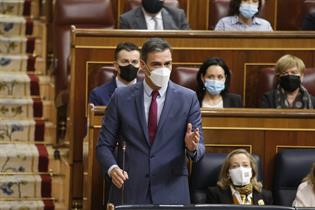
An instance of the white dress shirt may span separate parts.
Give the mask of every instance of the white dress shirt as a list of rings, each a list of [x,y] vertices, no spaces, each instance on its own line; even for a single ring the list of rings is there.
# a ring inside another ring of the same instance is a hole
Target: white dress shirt
[[[147,123],[148,123],[148,119],[149,111],[150,106],[152,97],[151,95],[153,90],[149,87],[145,80],[143,80],[144,92],[144,100],[145,118]],[[159,122],[160,116],[161,114],[163,109],[166,96],[166,91],[168,86],[166,86],[157,91],[159,92],[159,95],[157,97],[156,102],[157,100],[157,110],[158,108],[157,117],[157,125]]]
[[[161,11],[156,14],[153,16],[148,13],[142,8],[142,10],[144,14],[145,19],[148,31],[149,30],[155,30],[155,22],[153,18],[155,18],[158,24],[158,26],[159,30],[163,30],[164,29],[163,26],[163,22],[162,15]]]
[[[130,82],[131,83],[126,84],[119,80],[117,76],[116,78],[116,82],[117,88],[121,87],[125,87],[129,85],[136,84],[137,80],[136,78]]]

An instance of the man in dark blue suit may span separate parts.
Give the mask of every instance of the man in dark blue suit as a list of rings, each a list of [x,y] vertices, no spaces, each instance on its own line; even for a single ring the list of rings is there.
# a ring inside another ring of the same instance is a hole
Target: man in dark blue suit
[[[97,158],[103,169],[108,175],[113,183],[108,200],[115,204],[190,204],[188,180],[187,157],[196,162],[204,155],[205,149],[203,142],[200,108],[195,92],[184,87],[175,84],[169,80],[172,67],[172,58],[170,45],[162,39],[153,38],[144,43],[141,53],[141,68],[145,74],[144,81],[125,88],[117,88],[112,97],[105,114],[96,151]],[[126,148],[124,154],[117,159],[115,152],[116,142]]]
[[[111,97],[113,93],[117,87],[122,87],[137,83],[136,82],[137,75],[140,65],[140,51],[138,47],[132,43],[126,43],[121,43],[116,46],[114,57],[115,61],[114,63],[114,67],[118,75],[111,80],[111,81],[93,89],[90,94],[89,99],[89,103],[93,103],[94,105],[101,106],[107,106]]]

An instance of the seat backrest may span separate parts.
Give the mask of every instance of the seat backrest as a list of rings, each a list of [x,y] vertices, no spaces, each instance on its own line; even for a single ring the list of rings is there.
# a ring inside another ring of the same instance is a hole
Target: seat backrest
[[[92,0],[88,1],[76,0],[56,0],[55,7],[55,13],[53,22],[54,32],[54,53],[57,63],[55,71],[56,80],[56,95],[62,90],[66,89],[68,85],[68,76],[70,72],[69,64],[70,54],[70,26],[75,25],[78,27],[86,27],[109,28],[114,28],[114,21],[111,0]]]
[[[291,206],[296,194],[297,187],[310,170],[313,163],[315,159],[315,149],[287,149],[281,151],[277,154],[275,168],[274,183],[274,190],[273,194],[274,198],[274,202],[276,205]]]
[[[302,25],[304,15],[305,15],[307,5],[311,5],[311,0],[289,0],[291,1],[285,0],[278,0],[277,13],[277,30],[300,30]],[[287,8],[294,8],[289,13]],[[306,5],[303,4],[306,3]]]
[[[216,186],[221,168],[221,164],[222,165],[227,154],[225,153],[206,153],[203,158],[196,163],[193,163],[191,173],[190,184],[191,202],[195,204],[206,203],[207,199],[207,189],[212,186]],[[260,158],[256,155],[253,155],[256,161],[258,169],[258,180],[263,180],[262,165]]]
[[[199,69],[196,67],[179,67],[181,66],[177,67],[173,70],[170,77],[173,82],[180,85],[191,89],[195,91],[196,91],[197,86],[196,81],[196,77]]]
[[[213,30],[214,29],[217,22],[222,18],[229,15],[229,7],[231,0],[213,0],[209,2],[209,27],[208,25],[209,30]]]
[[[257,107],[259,106],[259,102],[264,94],[264,93],[273,89],[275,85],[275,78],[274,67],[267,67],[259,70],[259,80],[257,84],[257,88],[254,88],[258,91],[257,92],[251,96],[256,98],[256,103]],[[304,87],[308,90],[310,94],[314,96],[315,94],[315,85],[314,87],[315,81],[315,68],[306,68],[305,71],[303,83],[302,83]]]

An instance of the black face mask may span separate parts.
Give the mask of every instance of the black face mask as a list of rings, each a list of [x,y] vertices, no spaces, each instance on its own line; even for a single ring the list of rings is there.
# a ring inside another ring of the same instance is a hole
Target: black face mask
[[[142,0],[142,5],[146,12],[153,14],[155,14],[159,12],[162,8],[163,6],[163,2],[165,1],[157,0]]]
[[[140,68],[135,67],[131,64],[130,64],[126,66],[120,66],[119,64],[120,73],[120,77],[125,80],[129,82],[135,79],[137,75],[137,73],[139,69]]]
[[[296,90],[298,87],[299,89],[299,87],[301,83],[300,76],[294,75],[288,75],[284,76],[281,76],[280,79],[280,85],[284,90],[288,92],[292,92]]]

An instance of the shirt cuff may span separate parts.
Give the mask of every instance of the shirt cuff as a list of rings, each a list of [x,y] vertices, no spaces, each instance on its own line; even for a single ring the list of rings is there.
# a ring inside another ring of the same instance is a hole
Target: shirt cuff
[[[113,165],[109,168],[107,172],[109,177],[112,177],[110,175],[112,170],[117,167],[119,166],[115,164]]]

